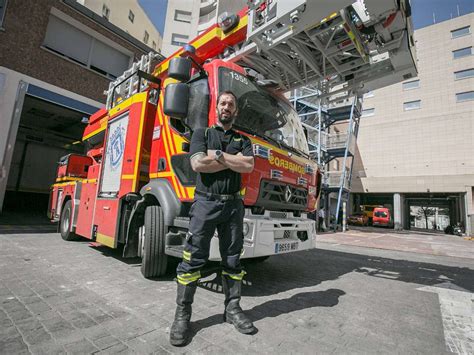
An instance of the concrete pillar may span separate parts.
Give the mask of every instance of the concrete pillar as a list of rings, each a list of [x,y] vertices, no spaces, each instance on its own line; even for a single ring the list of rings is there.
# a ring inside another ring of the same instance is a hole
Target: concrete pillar
[[[465,217],[466,221],[465,226],[465,231],[466,235],[470,236],[474,235],[473,227],[472,223],[474,218],[473,203],[473,190],[472,186],[466,186],[466,190],[464,202],[465,204],[465,212],[466,210]]]
[[[396,230],[402,230],[403,228],[403,215],[404,215],[403,211],[404,207],[402,195],[399,193],[394,193],[393,208],[394,228]]]

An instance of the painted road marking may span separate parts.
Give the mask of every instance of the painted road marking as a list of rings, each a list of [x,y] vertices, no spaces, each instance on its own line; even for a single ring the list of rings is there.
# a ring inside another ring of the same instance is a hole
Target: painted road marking
[[[417,289],[421,291],[436,293],[438,294],[442,319],[446,346],[448,351],[457,354],[471,354],[472,348],[472,344],[474,344],[474,296],[472,293],[439,287],[426,286]]]

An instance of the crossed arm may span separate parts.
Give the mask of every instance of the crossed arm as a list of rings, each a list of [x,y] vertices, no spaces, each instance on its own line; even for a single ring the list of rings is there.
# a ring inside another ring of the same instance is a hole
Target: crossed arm
[[[243,173],[248,173],[254,170],[254,156],[245,156],[240,153],[236,155],[229,154],[224,152],[222,156],[219,160],[215,160],[215,150],[208,150],[207,155],[204,153],[196,154],[192,157],[191,162],[192,169],[196,172],[213,173],[227,169],[230,169],[236,172]]]

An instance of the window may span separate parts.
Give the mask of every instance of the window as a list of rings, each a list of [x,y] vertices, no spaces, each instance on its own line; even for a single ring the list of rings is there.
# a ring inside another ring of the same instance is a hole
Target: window
[[[454,72],[455,78],[455,80],[458,80],[467,78],[474,77],[474,69],[472,68],[470,69]]]
[[[470,26],[467,26],[457,29],[451,31],[451,38],[456,38],[471,34],[470,33]]]
[[[470,92],[457,93],[456,96],[456,101],[459,102],[469,101],[474,100],[474,91],[468,91]]]
[[[468,47],[452,51],[453,55],[453,59],[457,59],[462,57],[469,56],[473,54],[472,50],[472,46],[470,47]]]
[[[421,100],[415,100],[417,101],[404,102],[403,105],[405,111],[419,109],[421,108]]]
[[[133,24],[134,20],[134,13],[130,10],[129,9],[129,13],[128,17],[129,19]]]
[[[109,20],[110,10],[104,3],[103,5],[102,12],[102,16],[108,20]]]
[[[374,92],[372,91],[368,91],[370,92],[365,93],[363,97],[366,98],[374,97]]]
[[[402,87],[404,91],[409,90],[416,89],[420,87],[420,80],[413,80],[408,82],[402,83]]]
[[[152,49],[155,50],[156,50],[156,45],[155,41],[152,41]]]
[[[171,41],[172,45],[179,46],[183,46],[187,44],[187,40],[189,39],[189,36],[185,35],[177,34],[173,33],[172,35],[172,39]]]
[[[367,109],[363,109],[362,112],[362,117],[366,117],[373,116],[375,111],[375,108],[371,108]]]
[[[191,19],[192,13],[190,12],[179,10],[175,10],[175,13],[174,20],[180,22],[190,23],[191,21]]]
[[[128,67],[130,61],[130,57],[116,49],[110,46],[64,21],[56,17],[51,15],[47,26],[46,35],[42,46],[59,55],[97,72],[110,78],[115,78],[122,74]]]
[[[149,38],[149,34],[145,29],[143,41],[146,45],[148,42]]]

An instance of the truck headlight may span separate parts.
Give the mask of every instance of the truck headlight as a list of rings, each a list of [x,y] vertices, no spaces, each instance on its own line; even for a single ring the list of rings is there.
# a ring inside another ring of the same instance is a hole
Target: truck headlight
[[[243,225],[243,235],[246,236],[249,234],[250,228],[249,224],[246,222],[244,222]]]

